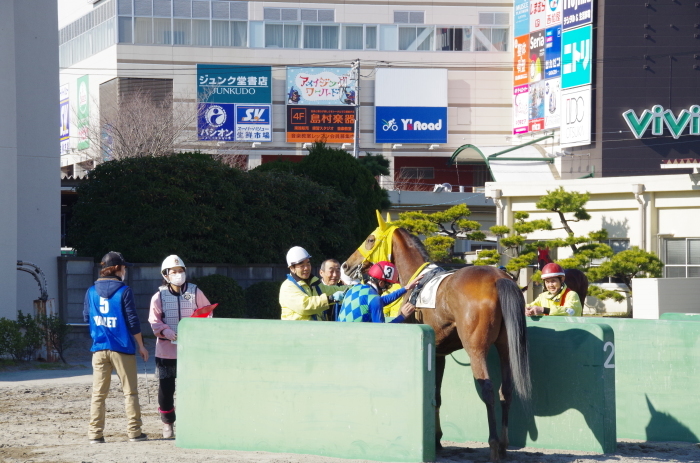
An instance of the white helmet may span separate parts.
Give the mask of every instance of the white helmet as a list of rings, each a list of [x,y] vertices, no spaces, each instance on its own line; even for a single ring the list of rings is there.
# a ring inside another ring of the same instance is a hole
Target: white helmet
[[[171,255],[166,257],[162,263],[161,268],[161,273],[164,277],[167,273],[168,269],[176,267],[181,267],[186,269],[185,263],[176,255]]]
[[[299,246],[293,246],[287,253],[286,258],[288,267],[295,265],[307,259],[312,258],[305,249]]]

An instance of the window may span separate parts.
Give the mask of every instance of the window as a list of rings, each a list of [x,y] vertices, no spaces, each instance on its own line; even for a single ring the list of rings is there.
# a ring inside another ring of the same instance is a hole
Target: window
[[[118,17],[118,31],[119,43],[133,43],[132,26],[132,17]]]
[[[272,21],[299,21],[299,9],[295,8],[264,8],[264,19]]]
[[[475,30],[474,51],[508,51],[507,41],[508,41],[508,28],[489,28],[491,27],[484,28],[480,27]]]
[[[700,277],[700,239],[696,238],[690,238],[686,239],[666,239],[664,242],[665,276],[668,278]]]
[[[247,21],[232,21],[231,25],[232,41],[232,46],[237,47],[243,47],[247,46]]]
[[[191,45],[191,19],[173,19],[173,44],[178,45]]]
[[[471,51],[471,45],[472,27],[438,27],[436,30],[436,49],[444,51]]]
[[[400,177],[403,179],[414,179],[419,180],[430,179],[434,179],[434,167],[400,167]]]
[[[317,49],[337,49],[339,41],[339,26],[321,25],[304,25],[304,48]]]
[[[365,48],[369,50],[373,50],[377,49],[377,26],[365,26]]]
[[[397,26],[391,25],[380,25],[380,31],[379,44],[381,50],[398,50],[398,41]]]
[[[300,12],[301,16],[301,20],[305,22],[335,22],[335,9],[301,9]]]
[[[364,35],[363,26],[359,25],[360,26],[344,26],[343,31],[343,49],[350,50],[362,50],[364,47],[363,43]]]
[[[172,44],[172,34],[171,19],[154,18],[153,21],[154,39],[154,43],[168,45]]]
[[[230,4],[230,19],[241,20],[248,21],[248,1],[231,1]]]
[[[202,20],[192,19],[192,45],[197,46],[210,46],[210,20]]]
[[[509,13],[479,13],[479,25],[509,25]]]
[[[434,33],[434,28],[430,27],[424,27],[400,26],[398,29],[398,46],[399,50],[406,50],[410,51],[421,50],[432,50],[433,37]]]
[[[300,42],[300,25],[296,24],[265,24],[265,48],[299,48]]]
[[[394,23],[399,24],[424,24],[424,17],[425,15],[423,11],[394,11]]]
[[[139,44],[153,44],[153,39],[152,20],[149,16],[148,18],[142,17],[135,17],[134,20],[134,43]]]
[[[227,21],[222,21],[212,20],[212,46],[230,46],[230,23]]]

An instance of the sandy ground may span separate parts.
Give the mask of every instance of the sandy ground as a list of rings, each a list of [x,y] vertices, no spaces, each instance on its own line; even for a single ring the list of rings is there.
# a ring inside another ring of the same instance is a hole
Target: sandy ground
[[[119,383],[115,376],[107,403],[106,444],[90,445],[87,438],[87,429],[91,388],[90,356],[86,349],[74,349],[69,359],[74,368],[63,370],[45,370],[36,368],[28,370],[8,369],[0,370],[0,462],[95,462],[208,462],[213,461],[234,462],[289,463],[351,462],[359,461],[308,455],[234,451],[194,450],[177,448],[174,441],[160,438],[161,425],[157,410],[157,387],[153,375],[154,366],[152,358],[148,364],[148,384],[140,361],[139,389],[145,431],[151,438],[147,442],[129,443],[125,433],[126,423]],[[654,443],[619,441],[617,453],[605,455],[568,451],[544,450],[531,448],[511,449],[507,461],[511,462],[582,463],[594,462],[609,463],[654,462],[700,462],[700,445],[685,443]],[[439,453],[436,461],[453,463],[487,462],[489,454],[486,444],[481,442],[455,443],[442,441],[445,449]]]

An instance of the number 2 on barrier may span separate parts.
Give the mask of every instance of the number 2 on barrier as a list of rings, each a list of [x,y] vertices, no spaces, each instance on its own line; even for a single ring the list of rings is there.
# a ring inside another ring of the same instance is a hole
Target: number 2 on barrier
[[[613,359],[615,351],[615,347],[613,343],[614,342],[606,342],[603,347],[604,352],[607,352],[609,346],[611,351],[604,364],[604,368],[615,368],[615,364],[611,363]]]

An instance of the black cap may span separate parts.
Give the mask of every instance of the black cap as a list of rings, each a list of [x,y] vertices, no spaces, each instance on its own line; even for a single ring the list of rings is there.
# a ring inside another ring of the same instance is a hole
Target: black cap
[[[125,266],[132,266],[133,264],[126,262],[123,257],[121,253],[119,252],[110,251],[102,258],[101,262],[103,268],[108,267],[120,265]]]

